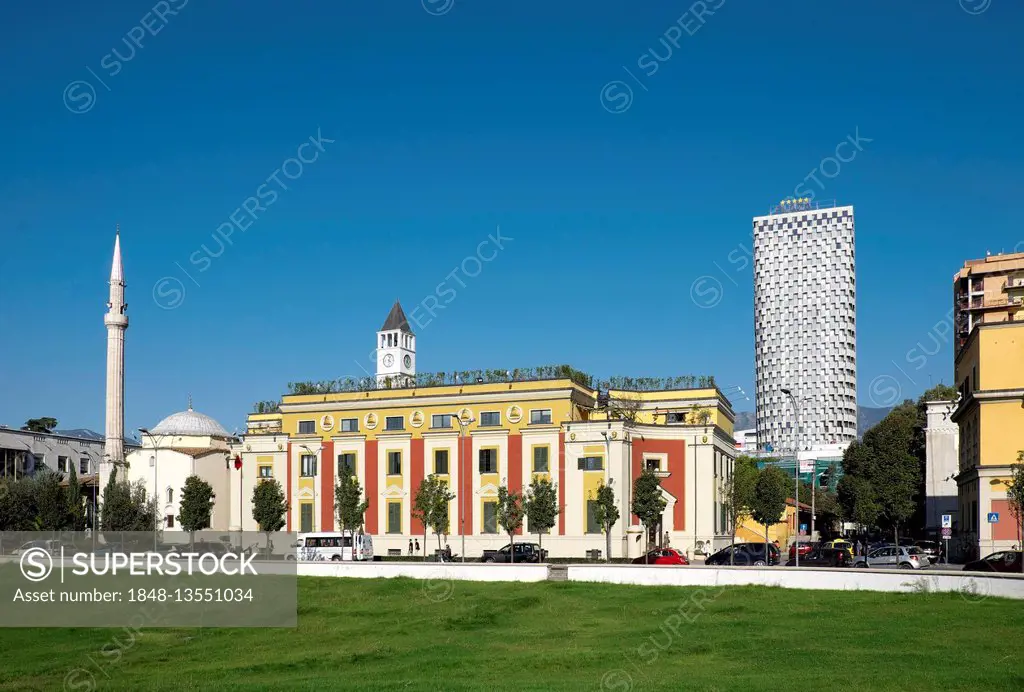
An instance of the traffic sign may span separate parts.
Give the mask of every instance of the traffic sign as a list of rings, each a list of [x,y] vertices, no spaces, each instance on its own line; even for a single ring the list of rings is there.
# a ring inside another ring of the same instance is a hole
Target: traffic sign
[[[942,514],[942,522],[941,524],[942,528],[951,528],[952,522],[952,516],[949,514]]]
[[[952,533],[952,529],[949,527],[943,527],[941,531],[942,531],[942,538],[944,539],[948,539],[951,537]]]
[[[808,525],[805,523],[801,523],[800,526],[800,530],[801,534],[805,533],[807,531]]]
[[[988,513],[987,517],[988,519],[988,523],[999,523],[999,513]]]

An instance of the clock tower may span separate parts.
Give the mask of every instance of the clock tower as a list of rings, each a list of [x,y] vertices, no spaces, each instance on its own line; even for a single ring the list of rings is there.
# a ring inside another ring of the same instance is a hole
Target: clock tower
[[[410,327],[400,303],[397,299],[377,336],[377,383],[382,386],[403,387],[415,384],[415,336]]]

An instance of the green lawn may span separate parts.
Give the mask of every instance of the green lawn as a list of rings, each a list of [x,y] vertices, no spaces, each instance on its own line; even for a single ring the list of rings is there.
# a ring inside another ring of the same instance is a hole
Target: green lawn
[[[725,590],[562,583],[518,584],[457,582],[426,584],[412,579],[358,580],[301,578],[298,629],[144,630],[134,642],[122,629],[7,629],[0,632],[0,690],[338,689],[377,690],[703,690],[797,689],[1024,690],[1024,602],[988,599],[972,603],[956,594],[903,594],[804,591],[757,587],[731,587]]]

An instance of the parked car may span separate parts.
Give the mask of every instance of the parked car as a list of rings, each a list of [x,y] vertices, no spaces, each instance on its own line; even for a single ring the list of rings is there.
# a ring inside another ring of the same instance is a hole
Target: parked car
[[[766,543],[738,543],[725,548],[708,557],[705,561],[705,565],[720,565],[755,566],[776,565],[780,564],[780,550],[774,545],[769,543],[766,556]]]
[[[963,570],[968,571],[1021,573],[1021,569],[1022,551],[1001,551],[989,555],[984,558],[970,562],[964,565]]]
[[[11,555],[19,555],[33,549],[42,549],[51,554],[57,554],[60,550],[60,542],[56,540],[33,540],[25,543],[12,551]]]
[[[929,561],[933,564],[937,563],[942,558],[942,549],[941,544],[935,541],[920,540],[915,543],[915,546],[928,557]]]
[[[798,566],[794,557],[786,562],[786,566],[815,567],[848,567],[852,562],[845,548],[822,547],[814,550],[807,554],[800,557]]]
[[[690,564],[685,555],[674,549],[670,548],[664,548],[651,550],[646,554],[634,559],[632,564],[671,565],[688,565]]]
[[[809,554],[817,548],[818,543],[814,542],[797,542],[789,546],[789,559],[794,559],[798,553],[802,560],[804,556]]]
[[[842,549],[846,550],[851,561],[855,557],[854,552],[854,544],[845,539],[834,539],[829,541],[825,541],[819,544],[822,547]]]
[[[485,550],[481,559],[484,563],[511,563],[513,554],[515,563],[537,563],[546,561],[548,552],[535,543],[514,543],[514,554],[510,543],[499,550]]]
[[[859,556],[855,558],[853,567],[864,568],[869,567],[888,568],[897,567],[903,569],[920,569],[928,564],[928,559],[914,548],[898,547],[890,545],[877,548],[869,552],[867,556]]]

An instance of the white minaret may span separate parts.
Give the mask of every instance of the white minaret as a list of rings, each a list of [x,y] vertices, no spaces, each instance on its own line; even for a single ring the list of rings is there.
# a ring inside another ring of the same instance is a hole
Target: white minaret
[[[400,303],[397,299],[377,336],[377,383],[382,384],[389,383],[397,387],[408,386],[415,383],[415,336],[410,327]]]
[[[106,407],[104,464],[119,464],[124,462],[124,334],[128,326],[127,305],[124,300],[124,280],[118,226],[115,242],[110,280],[108,311],[104,318],[107,331]],[[110,466],[102,470],[109,474]]]

